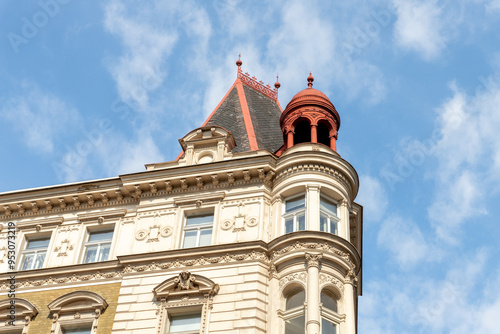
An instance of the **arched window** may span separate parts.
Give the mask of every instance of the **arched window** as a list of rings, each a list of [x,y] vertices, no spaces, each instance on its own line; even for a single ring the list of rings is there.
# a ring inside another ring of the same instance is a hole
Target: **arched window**
[[[303,121],[299,121],[295,127],[294,134],[294,144],[297,144],[307,142],[311,142],[311,132],[310,123],[306,120],[301,120]]]
[[[329,147],[330,147],[330,140],[329,131],[329,127],[326,123],[322,122],[320,122],[317,127],[317,142],[325,145]]]
[[[338,334],[341,318],[338,313],[338,299],[334,293],[324,288],[321,292],[321,306],[322,304],[321,313],[321,334]]]
[[[5,325],[0,327],[0,333],[20,333],[24,334],[27,333],[31,320],[39,313],[35,306],[25,299],[17,298],[10,298],[8,299],[4,299],[0,301],[0,322]]]
[[[285,299],[285,312],[283,312],[283,317],[285,321],[285,334],[305,334],[305,290],[301,288],[297,288],[287,293]]]

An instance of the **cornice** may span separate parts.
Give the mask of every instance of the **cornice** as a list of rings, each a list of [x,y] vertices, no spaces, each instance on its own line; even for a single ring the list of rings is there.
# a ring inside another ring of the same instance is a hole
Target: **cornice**
[[[235,264],[244,261],[259,262],[271,271],[288,256],[295,258],[299,256],[302,261],[306,261],[305,253],[321,254],[324,262],[334,257],[346,264],[349,269],[349,275],[355,277],[360,270],[360,264],[356,249],[348,247],[348,242],[336,236],[321,232],[302,231],[285,235],[270,242],[258,241],[216,245],[187,249],[180,249],[150,253],[119,256],[117,260],[86,264],[74,265],[4,273],[0,274],[0,281],[5,282],[0,287],[0,291],[8,290],[8,278],[15,275],[18,289],[93,281],[98,280],[113,280],[120,279],[127,275],[173,269],[180,269],[199,266]],[[297,237],[304,241],[298,241]]]
[[[245,164],[237,166],[241,168],[227,169],[223,171],[213,164],[206,164],[211,166],[204,175],[200,170],[195,174],[175,173],[176,177],[167,177],[169,173],[155,171],[145,172],[140,176],[149,175],[149,178],[140,178],[141,181],[128,178],[128,184],[123,183],[114,189],[100,190],[97,184],[87,188],[90,192],[78,193],[67,193],[63,196],[57,192],[44,198],[27,198],[22,202],[5,200],[0,206],[0,221],[9,221],[22,219],[26,217],[31,217],[64,213],[68,212],[90,210],[131,204],[140,206],[141,199],[193,193],[253,184],[263,184],[268,187],[272,187],[274,172],[271,165],[255,165],[249,169]],[[270,162],[269,157],[264,155],[265,161]],[[159,174],[164,174],[165,178],[159,179]],[[188,170],[185,166],[180,168]]]

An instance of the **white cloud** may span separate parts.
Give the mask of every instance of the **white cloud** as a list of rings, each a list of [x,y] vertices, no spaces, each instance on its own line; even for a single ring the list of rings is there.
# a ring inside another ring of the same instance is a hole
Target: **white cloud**
[[[42,91],[35,83],[28,81],[22,82],[20,92],[14,96],[1,102],[3,105],[0,110],[0,114],[5,120],[9,121],[13,128],[20,134],[19,138],[25,145],[42,153],[52,153],[55,149],[55,142],[63,135],[71,132],[80,123],[80,116],[77,110],[59,97],[49,92]]]
[[[426,60],[434,59],[440,55],[454,35],[455,29],[462,19],[460,14],[456,12],[458,6],[455,2],[448,6],[435,0],[418,1],[416,0],[394,0],[393,2],[397,15],[397,20],[394,27],[394,31],[396,42],[403,48],[417,52]]]
[[[442,104],[438,109],[437,126],[439,133],[435,147],[435,154],[439,164],[436,170],[436,180],[437,184],[434,202],[429,209],[429,215],[440,237],[451,242],[455,242],[459,228],[467,219],[487,213],[486,209],[488,204],[485,200],[500,188],[500,166],[499,162],[500,152],[500,136],[497,131],[500,126],[500,116],[497,111],[500,104],[500,87],[497,81],[488,80],[488,87],[479,87],[474,96],[469,96],[452,85],[453,96]]]
[[[365,222],[377,222],[384,218],[388,204],[388,197],[386,191],[378,179],[367,175],[360,175],[360,189],[356,201],[363,206]]]
[[[182,32],[186,34],[191,43],[197,47],[191,55],[193,63],[197,63],[200,57],[205,56],[209,39],[211,35],[211,26],[207,15],[201,8],[191,1],[171,1],[167,2],[155,1],[126,6],[120,1],[116,0],[110,2],[105,9],[105,19],[104,24],[107,31],[119,37],[123,45],[124,53],[117,59],[111,57],[106,60],[106,65],[117,84],[117,89],[122,100],[128,103],[133,103],[138,111],[144,111],[151,108],[151,94],[161,87],[167,77],[167,70],[166,61],[178,43]]]
[[[391,254],[402,267],[407,267],[412,266],[424,259],[428,255],[429,249],[426,239],[416,224],[410,219],[403,219],[401,216],[393,215],[384,220],[378,235],[377,242],[379,246],[390,251]]]

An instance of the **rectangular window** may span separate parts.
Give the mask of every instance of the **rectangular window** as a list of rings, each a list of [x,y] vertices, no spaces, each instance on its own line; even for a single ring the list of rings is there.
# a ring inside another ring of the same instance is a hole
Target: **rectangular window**
[[[192,313],[194,314],[174,315],[170,317],[170,324],[168,333],[189,334],[194,333],[198,334],[200,330],[201,326],[201,313]]]
[[[337,325],[324,318],[322,318],[321,327],[321,334],[337,334]]]
[[[92,326],[92,324],[81,324],[83,325],[73,326],[75,325],[71,326],[72,325],[61,327],[61,333],[64,334],[91,334]]]
[[[287,199],[284,206],[285,212],[283,216],[284,224],[284,229],[285,233],[289,233],[297,231],[302,231],[306,229],[306,204],[305,195],[304,195],[290,199]]]
[[[208,214],[192,216],[186,216],[186,223],[184,229],[183,248],[188,248],[202,246],[206,246],[211,244],[213,223],[214,219],[214,215],[212,213]]]
[[[84,263],[100,262],[108,260],[111,246],[111,243],[113,235],[113,231],[101,231],[97,232],[90,232],[88,236],[88,240],[85,245]]]
[[[320,230],[324,232],[330,232],[328,233],[338,234],[338,222],[339,220],[337,214],[337,204],[330,200],[324,197],[321,197],[320,202]]]
[[[37,269],[42,268],[46,256],[47,250],[50,240],[50,238],[43,238],[45,239],[28,240],[25,250],[22,253],[21,267],[20,270],[24,270]]]

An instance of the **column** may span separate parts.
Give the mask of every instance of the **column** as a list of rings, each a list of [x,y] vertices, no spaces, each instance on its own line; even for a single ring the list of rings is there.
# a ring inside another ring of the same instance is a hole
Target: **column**
[[[293,135],[293,131],[290,130],[287,134],[287,140],[286,147],[289,148],[293,146],[294,144]]]
[[[331,136],[330,139],[330,148],[335,151],[336,151],[336,140],[335,136]]]
[[[355,306],[354,301],[355,298],[354,293],[354,287],[357,281],[357,278],[354,273],[351,268],[346,276],[344,282],[344,308],[346,316],[346,334],[356,334]]]
[[[314,184],[308,184],[306,187],[307,191],[306,198],[306,215],[307,219],[306,224],[306,229],[308,230],[319,231],[320,229],[319,221],[320,217],[319,211],[320,209],[319,205],[320,201],[320,185]]]
[[[311,125],[311,142],[313,143],[317,143],[317,125]]]
[[[322,256],[322,254],[305,253],[307,265],[307,293],[306,332],[308,334],[320,334],[320,328],[321,318],[319,306],[320,302],[319,279],[319,262]]]
[[[339,236],[340,236],[349,241],[350,241],[350,231],[349,212],[349,208],[348,203],[346,199],[343,199],[340,206],[340,217]]]

